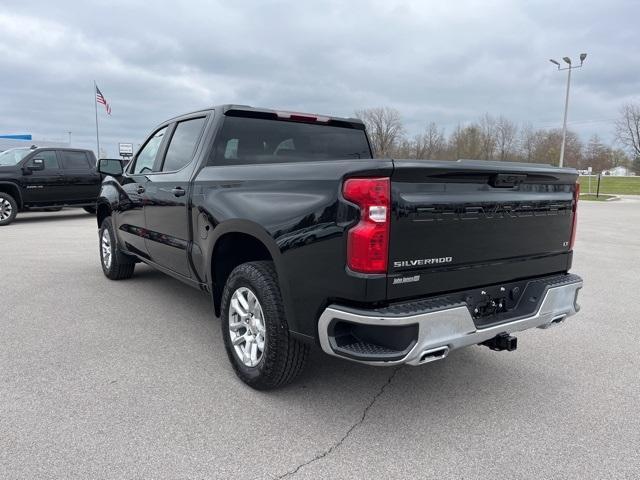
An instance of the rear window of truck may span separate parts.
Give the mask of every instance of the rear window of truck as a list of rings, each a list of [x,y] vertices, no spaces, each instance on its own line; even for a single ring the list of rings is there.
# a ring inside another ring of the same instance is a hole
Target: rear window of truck
[[[371,153],[364,130],[342,126],[336,126],[319,123],[303,123],[271,119],[227,116],[217,137],[209,165],[230,165],[275,163],[348,159],[371,158]]]

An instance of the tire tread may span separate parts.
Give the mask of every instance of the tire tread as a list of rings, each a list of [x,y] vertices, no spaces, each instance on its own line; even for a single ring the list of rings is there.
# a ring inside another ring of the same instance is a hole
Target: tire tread
[[[229,277],[224,289],[222,301],[222,322],[223,336],[228,355],[236,373],[244,382],[255,389],[266,390],[280,387],[292,382],[304,370],[309,354],[309,346],[290,335],[285,313],[277,275],[273,261],[256,261],[243,264],[235,268]],[[233,349],[230,345],[227,329],[228,317],[228,304],[237,282],[248,280],[255,284],[256,293],[259,297],[266,316],[270,314],[273,328],[268,331],[266,355],[265,361],[261,368],[260,374],[256,377],[248,374],[237,358]]]
[[[111,280],[121,280],[131,278],[133,275],[135,267],[135,260],[119,251],[116,241],[112,223],[110,217],[106,217],[103,221],[99,230],[99,238],[100,260],[104,274]],[[106,270],[102,261],[101,246],[101,236],[104,229],[108,229],[113,247],[111,268]]]

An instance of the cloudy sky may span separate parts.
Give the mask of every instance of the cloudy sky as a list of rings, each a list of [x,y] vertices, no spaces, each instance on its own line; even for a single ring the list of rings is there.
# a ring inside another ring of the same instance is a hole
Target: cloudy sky
[[[459,123],[471,122],[486,112],[543,127],[561,126],[566,75],[556,71],[547,59],[589,53],[584,68],[574,71],[569,125],[586,140],[594,132],[611,141],[613,120],[623,102],[640,98],[639,0],[470,1],[378,0],[285,1],[261,0],[163,2],[66,0],[48,1],[0,0],[0,133],[33,133],[35,138],[65,141],[70,130],[74,146],[95,147],[93,83],[94,78],[114,110],[110,118],[100,109],[101,142],[109,155],[116,155],[118,142],[140,143],[153,126],[176,114],[219,103],[232,103],[349,116],[357,109],[389,105],[401,111],[408,133],[416,133],[429,121],[435,121],[450,131]]]

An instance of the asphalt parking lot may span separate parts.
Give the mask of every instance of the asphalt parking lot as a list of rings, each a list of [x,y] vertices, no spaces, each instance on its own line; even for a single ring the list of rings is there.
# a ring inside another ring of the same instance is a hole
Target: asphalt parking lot
[[[634,479],[640,477],[640,307],[636,299],[640,286],[640,199],[627,198],[617,202],[580,204],[578,237],[573,271],[586,279],[581,296],[582,312],[557,328],[521,333],[517,352],[494,352],[478,346],[452,353],[447,360],[416,368],[380,369],[351,364],[315,352],[303,377],[292,386],[270,393],[255,392],[237,380],[227,360],[219,328],[206,295],[141,265],[132,280],[112,283],[103,276],[99,265],[95,219],[81,211],[20,214],[14,224],[0,229],[0,478],[297,478],[519,478]]]

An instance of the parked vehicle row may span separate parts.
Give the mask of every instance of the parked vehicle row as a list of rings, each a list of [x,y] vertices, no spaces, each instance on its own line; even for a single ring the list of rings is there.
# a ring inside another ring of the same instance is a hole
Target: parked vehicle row
[[[64,207],[81,207],[90,213],[95,213],[95,206],[102,178],[97,169],[96,159],[92,150],[62,148],[15,148],[0,153],[0,226],[11,224],[19,211],[34,210],[58,210]]]
[[[173,118],[155,128],[124,171],[119,161],[101,159],[98,170],[105,176],[97,201],[97,220],[102,271],[112,281],[132,277],[137,261],[145,263],[211,295],[231,364],[240,378],[255,389],[270,389],[289,383],[302,371],[312,345],[320,346],[328,355],[372,365],[419,365],[445,358],[453,349],[480,344],[495,350],[514,350],[517,345],[512,333],[535,327],[544,328],[560,323],[578,311],[577,297],[583,280],[570,272],[576,225],[578,190],[576,170],[542,165],[476,161],[441,162],[373,158],[363,122],[353,119],[284,112],[233,105],[223,105]]]

